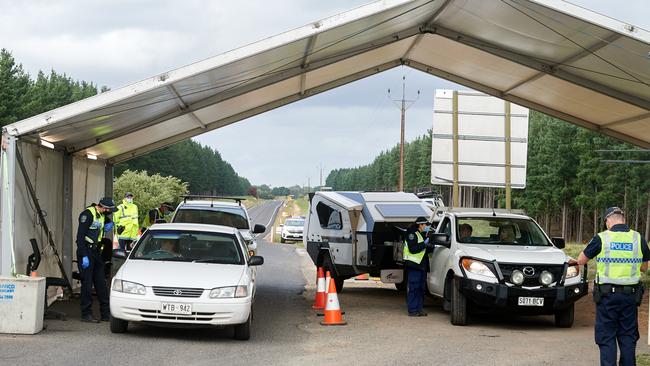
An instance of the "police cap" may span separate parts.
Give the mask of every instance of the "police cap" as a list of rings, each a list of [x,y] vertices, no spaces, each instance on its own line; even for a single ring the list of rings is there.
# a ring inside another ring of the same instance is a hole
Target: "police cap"
[[[117,207],[116,209],[113,199],[109,197],[104,197],[99,201],[99,205],[106,208],[110,209],[111,212],[115,212],[117,211]]]
[[[624,216],[624,213],[622,209],[618,207],[610,207],[605,211],[604,218],[605,220],[609,217],[613,215],[618,214]]]
[[[428,220],[424,217],[418,217],[415,221],[416,224],[429,224]]]

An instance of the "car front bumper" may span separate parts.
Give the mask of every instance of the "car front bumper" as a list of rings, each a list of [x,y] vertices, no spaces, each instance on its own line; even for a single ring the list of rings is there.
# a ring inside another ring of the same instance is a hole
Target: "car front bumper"
[[[459,281],[459,287],[461,292],[465,295],[467,299],[482,307],[501,308],[515,309],[519,312],[526,313],[551,314],[558,310],[569,306],[588,293],[588,283],[581,283],[570,285],[542,288],[529,289],[525,288],[508,286],[504,284],[492,283],[461,277],[455,277],[455,281]],[[544,298],[544,306],[522,306],[518,304],[519,297],[525,297]]]
[[[127,294],[111,290],[110,301],[110,309],[112,317],[132,322],[143,322],[177,324],[194,325],[198,326],[205,325],[213,326],[242,324],[247,321],[251,311],[251,298],[209,299],[203,298],[205,294],[200,298],[185,298],[156,296],[152,294],[142,295]],[[191,304],[192,315],[165,314],[161,312],[163,302],[181,304]]]
[[[303,233],[295,233],[283,232],[281,235],[283,239],[288,240],[303,240]]]

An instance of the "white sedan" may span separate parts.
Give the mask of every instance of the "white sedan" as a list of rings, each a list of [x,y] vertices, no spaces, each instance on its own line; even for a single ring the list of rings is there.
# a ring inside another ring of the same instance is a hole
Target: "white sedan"
[[[115,333],[126,332],[129,321],[165,325],[213,326],[235,325],[235,339],[246,340],[250,338],[252,307],[256,289],[255,282],[256,270],[252,267],[263,264],[263,257],[250,256],[243,238],[237,229],[223,226],[196,224],[158,224],[151,227],[138,242],[113,279],[110,293],[111,331]],[[124,252],[116,252],[115,257],[126,257]]]

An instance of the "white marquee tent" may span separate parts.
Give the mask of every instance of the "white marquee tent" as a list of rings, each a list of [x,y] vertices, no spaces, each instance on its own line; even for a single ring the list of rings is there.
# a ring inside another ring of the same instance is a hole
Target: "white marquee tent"
[[[46,217],[51,237],[62,256],[64,269],[69,277],[75,249],[76,216],[87,205],[112,192],[112,168],[115,164],[174,143],[403,64],[491,95],[499,97],[645,148],[650,148],[650,32],[559,0],[383,0],[292,30],[217,56],[5,126],[2,132],[0,274],[25,273],[25,265],[31,250],[28,240],[35,237],[44,248],[48,239],[28,191],[31,184]],[[39,272],[58,277],[59,272],[51,256]],[[20,168],[22,162],[28,177],[28,184]]]

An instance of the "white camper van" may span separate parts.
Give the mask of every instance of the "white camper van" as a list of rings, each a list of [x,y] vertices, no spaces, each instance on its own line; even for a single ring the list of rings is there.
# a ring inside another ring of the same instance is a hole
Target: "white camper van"
[[[320,191],[310,195],[310,205],[305,224],[304,244],[313,262],[331,272],[339,292],[342,288],[344,280],[367,272],[374,276],[380,276],[383,282],[395,283],[398,289],[404,289],[407,283],[403,281],[402,254],[405,230],[420,216],[431,217],[432,213],[431,208],[414,194],[399,192],[346,192]]]

